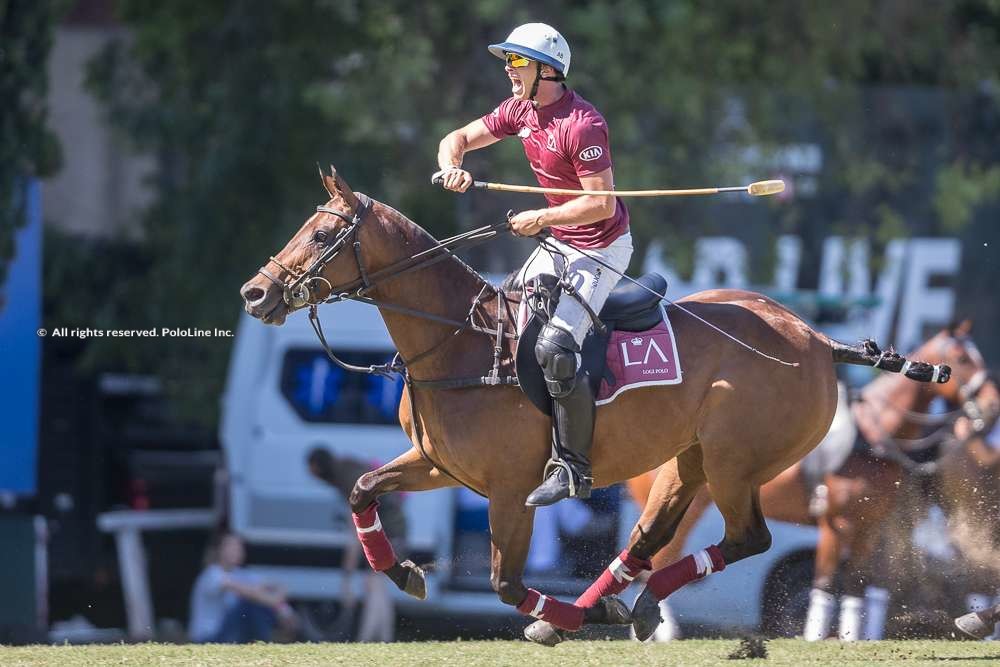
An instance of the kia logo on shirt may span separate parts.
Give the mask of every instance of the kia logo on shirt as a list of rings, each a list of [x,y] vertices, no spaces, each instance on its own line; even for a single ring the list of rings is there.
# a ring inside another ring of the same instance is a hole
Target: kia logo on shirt
[[[592,161],[598,159],[603,155],[603,151],[602,147],[594,145],[586,148],[580,151],[579,156],[580,160],[585,161]]]

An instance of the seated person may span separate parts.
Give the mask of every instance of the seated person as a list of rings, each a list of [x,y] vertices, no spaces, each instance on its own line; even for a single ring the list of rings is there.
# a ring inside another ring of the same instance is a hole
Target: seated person
[[[245,551],[242,539],[233,533],[225,533],[219,536],[211,562],[197,578],[191,596],[189,639],[196,643],[247,643],[255,641],[269,641],[276,626],[280,624],[283,629],[294,630],[297,620],[281,589],[262,581],[258,576],[244,569]]]

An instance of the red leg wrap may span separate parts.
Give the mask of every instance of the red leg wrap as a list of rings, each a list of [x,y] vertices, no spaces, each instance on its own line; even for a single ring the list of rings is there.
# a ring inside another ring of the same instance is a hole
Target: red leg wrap
[[[575,604],[585,608],[593,607],[601,597],[618,594],[625,590],[637,575],[643,571],[651,569],[651,562],[647,559],[640,559],[631,555],[626,548],[604,571],[600,576],[577,600]]]
[[[583,624],[584,608],[546,596],[533,589],[528,589],[528,593],[524,600],[517,608],[519,612],[547,622],[559,628],[569,631],[578,631]]]
[[[647,589],[659,600],[664,599],[683,586],[692,581],[698,580],[713,572],[719,572],[725,569],[725,561],[718,547],[714,545],[698,553],[687,556],[673,564],[656,571],[648,578]]]
[[[365,556],[372,569],[380,572],[389,569],[397,562],[393,549],[383,530],[377,513],[378,503],[374,502],[360,513],[352,515]]]

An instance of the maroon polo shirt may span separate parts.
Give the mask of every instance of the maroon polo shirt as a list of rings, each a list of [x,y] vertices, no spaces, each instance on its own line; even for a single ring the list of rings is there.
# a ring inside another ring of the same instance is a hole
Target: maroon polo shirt
[[[612,166],[606,122],[595,107],[571,90],[567,90],[558,101],[538,109],[530,101],[507,98],[493,112],[481,118],[494,137],[519,136],[526,156],[541,187],[582,190],[580,177],[599,173]],[[616,210],[611,217],[589,225],[568,225],[549,228],[556,238],[578,248],[604,248],[629,230],[629,213],[622,200],[616,197]],[[549,206],[556,206],[576,198],[572,196],[545,194]]]

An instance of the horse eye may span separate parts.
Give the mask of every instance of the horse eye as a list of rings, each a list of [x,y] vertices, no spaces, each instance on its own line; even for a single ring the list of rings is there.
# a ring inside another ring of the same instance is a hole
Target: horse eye
[[[324,243],[327,241],[328,235],[326,231],[322,230],[317,230],[313,236],[313,240],[318,243]]]

